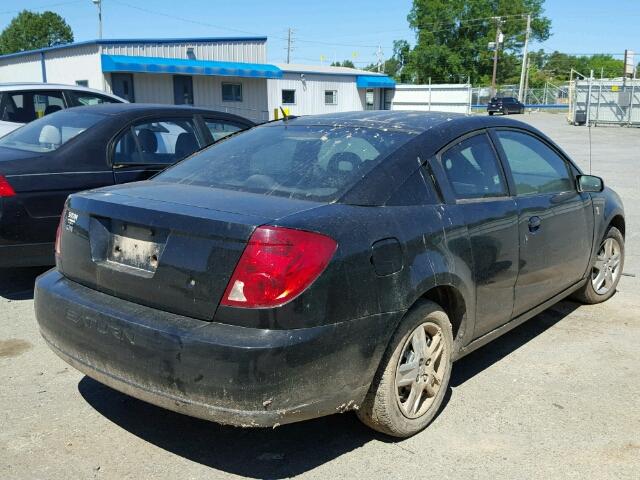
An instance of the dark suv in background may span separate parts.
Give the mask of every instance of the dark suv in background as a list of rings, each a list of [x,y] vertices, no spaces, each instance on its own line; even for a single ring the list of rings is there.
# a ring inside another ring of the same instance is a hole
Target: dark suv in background
[[[502,113],[503,115],[514,114],[523,114],[525,110],[525,105],[513,97],[492,97],[487,107],[487,111],[491,116],[495,113]]]

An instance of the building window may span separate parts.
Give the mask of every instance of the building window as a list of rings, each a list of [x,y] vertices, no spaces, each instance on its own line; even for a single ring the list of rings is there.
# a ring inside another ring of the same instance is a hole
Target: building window
[[[227,102],[242,102],[242,84],[228,83],[222,83],[222,101]]]
[[[372,89],[367,89],[365,95],[365,110],[374,110],[374,90]]]
[[[282,104],[294,104],[296,103],[295,98],[295,90],[287,90],[283,89],[282,92]]]
[[[325,90],[325,104],[328,105],[337,105],[337,90]]]
[[[76,80],[76,82],[75,82],[77,86],[88,87],[88,80]]]

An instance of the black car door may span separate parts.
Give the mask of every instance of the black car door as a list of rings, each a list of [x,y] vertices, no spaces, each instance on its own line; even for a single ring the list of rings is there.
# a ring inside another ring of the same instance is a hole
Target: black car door
[[[110,148],[110,157],[113,168],[115,183],[124,183],[146,179],[190,155],[208,144],[198,129],[194,116],[184,116],[174,117],[166,116],[148,117],[135,121],[128,126],[115,137]]]
[[[561,153],[541,139],[528,132],[511,129],[495,129],[492,133],[515,192],[518,207],[520,246],[520,268],[515,293],[514,315],[520,314],[542,303],[582,279],[587,269],[591,252],[593,229],[593,209],[590,194],[577,192],[574,168]]]
[[[476,295],[475,338],[509,321],[512,317],[514,291],[518,270],[518,214],[515,200],[510,195],[505,176],[489,136],[483,130],[461,138],[446,147],[438,156],[438,167],[434,169],[446,200],[453,215],[462,215],[467,226],[472,255]]]

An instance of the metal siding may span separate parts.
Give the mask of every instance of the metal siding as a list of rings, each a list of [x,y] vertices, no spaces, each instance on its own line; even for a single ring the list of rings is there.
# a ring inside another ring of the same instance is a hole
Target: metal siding
[[[455,113],[468,113],[470,106],[470,85],[462,84],[443,84],[421,85],[407,85],[397,84],[392,100],[391,110],[404,110],[435,111]]]
[[[42,82],[41,56],[39,52],[35,54],[3,59],[0,59],[0,82],[4,83],[9,82]]]
[[[155,74],[133,74],[135,103],[149,103],[174,104],[173,75]]]
[[[67,49],[56,51],[45,52],[45,60],[47,75],[47,81],[50,83],[59,83],[73,85],[79,80],[88,80],[88,86],[100,90],[104,90],[103,77],[100,66],[99,53],[99,48],[95,45],[89,45],[71,49]]]
[[[236,114],[257,122],[263,122],[268,120],[269,116],[267,106],[267,79],[257,79],[230,77],[204,76],[193,76],[194,88],[194,102],[196,106],[207,107],[216,110]],[[222,102],[222,83],[238,83],[242,84],[242,102]]]
[[[304,74],[304,82],[300,74],[292,73],[285,73],[283,79],[267,79],[268,101],[269,118],[273,118],[273,110],[281,106],[288,109],[291,115],[304,115],[363,110],[364,100],[364,94],[357,89],[355,76],[322,75]],[[296,89],[296,105],[281,105],[281,93],[282,89]],[[324,90],[337,90],[337,105],[324,105]]]
[[[185,43],[179,42],[168,44],[147,43],[143,44],[135,43],[127,44],[105,45],[102,53],[113,55],[142,56],[187,59],[187,50],[192,47],[196,60],[207,60],[230,61],[252,63],[266,63],[266,43],[262,41],[221,41],[219,42],[201,42]]]

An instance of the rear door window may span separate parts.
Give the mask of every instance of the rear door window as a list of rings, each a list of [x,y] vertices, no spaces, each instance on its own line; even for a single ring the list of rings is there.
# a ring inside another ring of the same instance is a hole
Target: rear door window
[[[456,199],[469,199],[495,197],[508,195],[500,165],[493,148],[486,134],[480,134],[465,139],[448,148],[440,157],[442,165],[455,195]]]
[[[5,92],[1,106],[0,118],[5,121],[23,123],[27,123],[65,108],[65,104],[62,92],[58,91],[36,91]]]
[[[530,135],[522,132],[506,130],[497,130],[496,134],[503,149],[515,183],[517,195],[528,195],[557,193],[574,190],[574,186],[570,176],[568,166],[565,160],[551,148],[541,141]]]
[[[205,124],[212,136],[214,142],[219,140],[231,134],[248,127],[238,125],[224,120],[208,118],[204,118]]]
[[[101,104],[108,103],[122,103],[117,100],[103,95],[96,94],[89,92],[85,92],[69,90],[67,93],[75,106],[81,106]]]
[[[115,143],[112,161],[113,165],[139,164],[144,165],[170,165],[185,158],[204,146],[197,136],[194,119],[188,119],[160,119],[152,121],[146,121],[135,124],[120,134]]]

